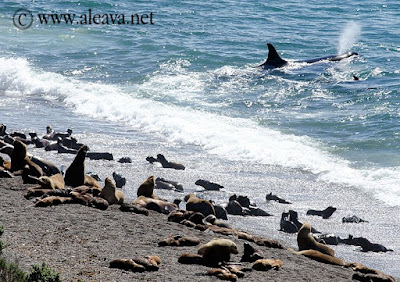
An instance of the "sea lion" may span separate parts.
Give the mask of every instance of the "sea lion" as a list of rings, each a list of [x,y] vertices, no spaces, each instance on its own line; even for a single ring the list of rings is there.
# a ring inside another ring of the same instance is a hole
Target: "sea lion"
[[[48,145],[49,142],[46,139],[46,142],[44,142],[39,139],[37,135],[38,134],[34,132],[30,132],[29,134],[31,138],[31,142],[35,145],[36,148],[43,148]]]
[[[120,207],[120,210],[123,212],[132,212],[138,214],[142,214],[148,216],[150,211],[145,208],[134,204],[123,203]]]
[[[226,239],[222,239],[214,238],[209,242],[200,246],[198,250],[198,254],[202,255],[204,261],[211,265],[215,265],[221,262],[228,262],[230,259],[230,253],[238,254],[237,246],[232,240]]]
[[[330,217],[337,209],[331,206],[330,206],[324,210],[320,211],[316,210],[311,210],[313,209],[308,210],[306,214],[309,215],[313,215],[322,216],[323,219],[326,219]]]
[[[84,145],[78,150],[77,154],[74,159],[70,166],[67,169],[65,175],[65,184],[69,186],[76,187],[83,185],[84,185],[85,181],[85,167],[84,163],[87,151],[89,150],[88,146]]]
[[[199,212],[206,216],[211,215],[209,214],[215,215],[215,210],[213,206],[209,201],[202,199],[198,198],[195,194],[191,193],[191,194],[186,195],[184,199],[186,203],[186,210],[191,211]]]
[[[158,245],[159,246],[195,246],[199,244],[201,240],[195,237],[185,236],[177,235],[175,236],[171,236],[166,239],[159,242]]]
[[[251,245],[247,243],[244,243],[244,253],[240,261],[243,262],[254,262],[258,260],[259,259],[263,259],[263,256],[261,255],[260,254],[258,250],[257,250]]]
[[[129,157],[123,157],[119,159],[118,162],[121,163],[132,163],[132,159]]]
[[[66,203],[70,203],[73,202],[73,198],[71,197],[50,196],[48,196],[36,202],[35,205],[37,207],[44,207],[58,205]]]
[[[12,154],[14,149],[13,145],[7,143],[2,141],[1,139],[0,142],[0,153],[2,153],[8,155],[10,158]]]
[[[298,220],[298,214],[297,212],[293,210],[289,210],[289,221],[290,221],[299,229],[301,228],[303,224]],[[316,230],[316,229],[312,227],[311,230],[312,233],[322,233]]]
[[[214,191],[218,191],[223,188],[225,187],[216,183],[211,182],[207,180],[204,180],[200,179],[196,181],[195,184],[203,187],[204,189]]]
[[[247,214],[245,210],[240,204],[240,203],[235,200],[230,200],[227,205],[226,208],[227,213],[233,215],[245,215]]]
[[[353,238],[353,239],[358,246],[361,246],[363,252],[370,252],[368,251],[377,252],[382,252],[393,251],[392,249],[388,249],[384,246],[380,244],[375,243],[371,243],[368,239],[361,237],[355,237],[357,238]]]
[[[308,250],[316,250],[322,253],[332,256],[334,256],[334,250],[325,245],[322,244],[317,242],[312,235],[311,230],[311,225],[307,222],[303,224],[298,233],[297,240],[299,251]]]
[[[281,269],[283,264],[283,263],[281,260],[277,259],[257,259],[252,266],[252,268],[258,271],[267,271],[272,269],[277,270]]]
[[[364,220],[359,217],[355,215],[351,216],[347,216],[342,218],[342,223],[354,223],[369,222],[365,220]]]
[[[52,176],[52,175],[61,173],[60,169],[54,164],[51,162],[43,159],[36,156],[30,156],[31,161],[39,166],[43,171],[46,176]]]
[[[114,160],[113,155],[111,153],[105,152],[88,152],[86,156],[90,159],[95,160],[106,160],[110,161]]]
[[[270,193],[266,195],[266,200],[269,201],[271,200],[276,201],[279,203],[284,204],[291,204],[291,202],[287,201],[286,200],[279,197],[275,195],[270,192]]]
[[[204,218],[204,224],[210,224],[215,225],[220,227],[231,228],[231,226],[227,223],[223,222],[222,220],[218,220],[215,215],[210,214]]]
[[[293,250],[289,249],[290,250],[295,253],[299,255],[303,255],[311,259],[328,264],[343,266],[345,266],[345,263],[340,259],[336,257],[329,255],[326,254],[316,250],[310,250],[312,249],[306,250],[304,250],[297,252]]]
[[[151,176],[147,178],[145,182],[142,183],[139,187],[137,191],[137,195],[138,197],[142,196],[150,198],[153,198],[154,196],[153,192],[154,192],[155,185],[155,181],[154,176]]]
[[[139,196],[138,198],[134,200],[133,204],[161,213],[168,214],[172,211],[178,209],[178,207],[174,204],[161,200],[143,196]]]
[[[214,203],[210,201],[213,205],[216,215],[216,218],[219,219],[228,220],[227,214],[228,214],[225,208],[220,205],[215,205]]]
[[[341,240],[339,236],[335,236],[334,234],[321,234],[317,236],[314,236],[314,240],[315,238],[317,242],[329,245],[338,245],[340,241]]]
[[[121,187],[125,186],[126,182],[126,177],[125,179],[122,175],[115,172],[114,171],[112,175],[115,182],[116,187],[119,188],[123,188]]]
[[[167,161],[164,155],[160,154],[158,154],[157,157],[157,161],[160,162],[163,168],[172,168],[178,170],[185,170],[185,166],[184,165],[173,162],[171,162]]]
[[[51,190],[58,189],[63,189],[65,188],[65,184],[63,176],[62,177],[61,173],[60,173],[49,176],[51,177],[45,176],[39,177],[38,182],[41,186],[42,189],[53,189]]]
[[[156,184],[158,185],[158,182],[161,182],[169,184],[173,186],[174,187],[173,190],[175,190],[179,192],[183,192],[184,189],[183,188],[182,184],[181,184],[178,182],[169,180],[159,177],[157,177],[156,180]],[[160,187],[156,187],[158,188]]]
[[[41,138],[45,139],[52,140],[55,133],[54,129],[50,126],[47,126],[46,129],[46,134]]]
[[[122,204],[124,201],[125,196],[123,192],[123,191],[117,189],[113,182],[112,181],[108,176],[105,180],[105,185],[101,192],[99,196],[104,199],[110,204],[108,205],[117,204]]]
[[[111,261],[109,267],[112,268],[117,268],[122,269],[127,271],[138,272],[142,272],[146,271],[146,268],[142,265],[138,264],[131,259],[118,259]]]
[[[203,257],[200,255],[188,253],[184,253],[179,257],[178,262],[182,264],[192,264],[203,265],[204,263]]]
[[[280,224],[280,231],[282,231],[288,233],[297,233],[299,229],[297,227],[294,223],[289,220],[289,213],[285,212],[283,212],[281,217]]]
[[[6,130],[7,126],[6,128],[6,125],[2,124],[0,124],[0,136],[2,136],[7,135]]]
[[[237,281],[238,277],[237,275],[232,273],[227,269],[223,267],[219,268],[215,268],[209,269],[206,273],[206,275],[212,276],[216,276],[218,278],[222,280],[233,281]]]
[[[20,141],[16,140],[15,142],[14,140],[14,148],[11,157],[11,172],[13,172],[24,169],[25,167],[25,172],[23,173],[29,176],[39,177],[43,175],[43,171],[42,170],[37,164],[33,163],[27,155],[27,148],[25,144],[24,144]],[[25,166],[29,166],[26,169]]]

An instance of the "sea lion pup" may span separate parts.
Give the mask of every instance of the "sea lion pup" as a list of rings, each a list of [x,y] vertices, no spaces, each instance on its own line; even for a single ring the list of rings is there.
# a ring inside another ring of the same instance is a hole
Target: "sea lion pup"
[[[5,169],[10,171],[11,169],[11,162],[8,161],[3,159],[4,158],[0,156],[0,167],[4,168]]]
[[[157,161],[160,162],[163,168],[172,168],[178,170],[185,170],[185,166],[184,165],[173,162],[171,162],[167,161],[164,155],[160,154],[158,154],[157,157]]]
[[[25,144],[24,144],[20,141],[16,140],[15,142],[14,140],[14,148],[11,157],[11,172],[13,172],[24,169],[24,168],[27,164],[28,168],[25,173],[30,176],[32,176],[39,177],[43,175],[43,171],[42,170],[37,164],[33,163],[27,155],[27,148]]]
[[[259,252],[258,250],[257,250],[251,245],[247,243],[244,243],[244,253],[240,261],[241,262],[254,262],[258,260],[259,259],[263,259],[263,257]]]
[[[321,251],[314,250],[308,249],[310,250],[304,250],[297,252],[291,249],[288,249],[291,251],[296,254],[301,255],[303,255],[311,259],[328,264],[343,266],[345,266],[345,265],[344,261],[336,257],[319,252]]]
[[[225,187],[223,186],[218,184],[207,180],[205,180],[200,179],[196,181],[195,184],[200,186],[207,190],[215,191],[219,191],[221,189]]]
[[[146,268],[142,265],[138,264],[131,259],[118,259],[111,261],[109,267],[111,268],[115,268],[122,269],[127,271],[138,272],[142,272],[146,271]]]
[[[228,262],[230,259],[230,253],[238,254],[237,245],[233,241],[228,239],[224,239],[214,238],[209,242],[200,246],[198,250],[198,254],[202,255],[203,259],[206,264],[213,265],[217,265],[221,262]]]
[[[299,251],[308,250],[316,250],[322,253],[332,256],[334,256],[334,250],[325,245],[322,244],[317,242],[312,235],[311,230],[311,225],[307,222],[303,224],[298,233],[297,239],[299,250]]]
[[[115,204],[122,204],[124,201],[125,196],[123,192],[123,191],[117,189],[115,185],[109,177],[108,176],[105,180],[105,185],[101,192],[99,196],[107,201],[110,205]]]
[[[154,198],[154,194],[153,194],[155,186],[155,181],[154,176],[151,176],[147,178],[145,182],[142,183],[139,187],[137,191],[137,195],[138,197],[142,196],[150,198]]]
[[[334,207],[330,206],[324,210],[320,211],[316,210],[311,210],[313,209],[308,210],[306,214],[309,215],[313,215],[322,216],[323,219],[326,219],[330,217],[337,209]]]
[[[61,173],[60,173],[49,176],[51,177],[45,176],[39,177],[38,182],[40,185],[42,189],[53,189],[51,190],[59,189],[63,189],[65,188],[65,184],[63,176],[62,177]]]
[[[207,216],[211,214],[215,216],[215,210],[213,206],[209,201],[202,199],[198,198],[194,193],[189,193],[191,194],[186,195],[184,199],[186,203],[186,210],[191,211],[199,212],[203,214],[205,216]]]
[[[347,263],[344,267],[350,268],[357,273],[353,274],[352,280],[365,281],[382,281],[395,282],[395,280],[392,276],[385,274],[382,272],[378,270],[366,267],[366,266],[360,263]],[[359,274],[359,276],[355,277],[356,274]]]
[[[279,203],[284,204],[292,204],[292,203],[275,195],[270,192],[270,193],[266,195],[266,200],[269,201],[271,200],[276,201]]]
[[[140,196],[132,202],[134,203],[132,204],[137,205],[143,207],[150,210],[153,210],[160,213],[168,214],[173,211],[178,209],[178,207],[174,204],[160,199],[156,199],[143,196]]]

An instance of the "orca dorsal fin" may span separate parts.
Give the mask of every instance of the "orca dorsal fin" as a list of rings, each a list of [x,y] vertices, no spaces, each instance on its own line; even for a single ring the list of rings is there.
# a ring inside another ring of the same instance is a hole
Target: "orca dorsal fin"
[[[268,48],[269,50],[268,57],[265,63],[262,64],[262,66],[266,66],[281,67],[287,64],[287,61],[281,58],[277,52],[275,48],[272,44],[268,43]]]

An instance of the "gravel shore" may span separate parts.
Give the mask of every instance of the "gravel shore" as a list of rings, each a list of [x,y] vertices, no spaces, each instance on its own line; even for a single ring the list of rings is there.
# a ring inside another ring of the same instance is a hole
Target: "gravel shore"
[[[115,204],[104,211],[76,204],[71,204],[42,208],[34,207],[32,202],[23,197],[28,185],[24,185],[20,176],[12,179],[0,179],[0,225],[4,226],[5,232],[1,239],[5,242],[5,257],[10,261],[17,261],[23,270],[28,270],[32,264],[41,264],[43,261],[61,273],[62,279],[66,281],[205,281],[217,281],[217,278],[206,276],[207,267],[198,265],[185,265],[177,263],[181,253],[197,253],[198,247],[158,247],[158,242],[172,235],[182,235],[195,236],[205,243],[215,237],[230,238],[238,245],[239,253],[231,257],[231,262],[238,263],[243,253],[243,240],[207,231],[203,232],[175,223],[166,221],[168,216],[151,211],[149,216],[121,212]],[[283,260],[283,268],[278,271],[273,270],[266,272],[252,271],[246,273],[244,278],[238,279],[245,281],[344,281],[351,280],[353,272],[347,268],[320,263],[284,250],[256,246],[266,258],[275,258]],[[139,257],[157,254],[162,260],[159,270],[155,272],[136,273],[109,268],[109,264],[112,259]],[[251,267],[251,263],[241,263],[245,267]]]

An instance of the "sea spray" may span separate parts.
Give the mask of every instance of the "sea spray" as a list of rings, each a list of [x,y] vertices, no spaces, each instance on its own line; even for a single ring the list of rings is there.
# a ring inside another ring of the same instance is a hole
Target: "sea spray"
[[[352,22],[348,22],[342,31],[342,32],[339,39],[338,54],[341,54],[349,50],[357,41],[361,33],[361,26],[357,22],[351,21]]]

